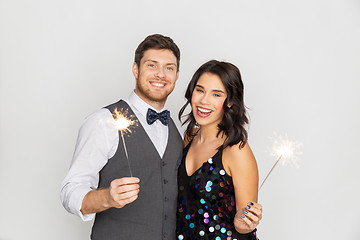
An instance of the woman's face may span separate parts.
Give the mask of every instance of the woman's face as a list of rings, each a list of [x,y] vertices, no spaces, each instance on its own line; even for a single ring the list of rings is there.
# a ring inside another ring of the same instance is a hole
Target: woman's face
[[[224,115],[223,106],[224,102],[227,97],[227,94],[224,86],[219,76],[211,73],[205,73],[200,76],[193,92],[191,101],[192,103],[192,110],[196,121],[200,126],[213,125],[217,126],[221,121]]]

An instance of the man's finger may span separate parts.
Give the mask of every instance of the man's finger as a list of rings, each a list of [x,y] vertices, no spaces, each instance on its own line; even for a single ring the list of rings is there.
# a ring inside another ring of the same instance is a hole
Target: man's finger
[[[122,178],[116,179],[111,182],[111,186],[119,186],[123,185],[139,183],[140,181],[140,179],[136,177],[126,177]]]

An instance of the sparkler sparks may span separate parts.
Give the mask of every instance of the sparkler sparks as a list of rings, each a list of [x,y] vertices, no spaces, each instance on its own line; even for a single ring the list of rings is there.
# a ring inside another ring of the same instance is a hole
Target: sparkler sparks
[[[131,120],[136,116],[132,115],[128,115],[128,110],[119,109],[121,110],[119,111],[115,108],[114,112],[116,113],[114,114],[113,114],[115,118],[115,127],[120,131],[125,153],[127,159],[131,177],[133,176],[131,168],[127,150],[126,143],[125,145],[124,133],[131,133],[131,131],[130,127],[139,125],[137,124],[139,123],[135,120]]]
[[[119,112],[117,109],[116,107],[114,111],[116,113],[114,114],[113,114],[115,118],[115,125],[118,130],[123,132],[124,133],[131,133],[131,131],[130,127],[135,126],[139,125],[138,124],[137,120],[131,120],[136,116],[132,115],[128,115],[128,110],[119,109],[121,110]],[[127,116],[129,117],[126,117]]]
[[[298,162],[299,156],[303,154],[302,153],[299,149],[303,144],[300,142],[292,141],[288,139],[287,135],[283,137],[279,135],[274,132],[274,137],[272,138],[273,142],[273,145],[271,151],[271,156],[273,156],[277,158],[277,159],[275,163],[265,178],[260,186],[259,191],[271,173],[278,163],[280,161],[281,161],[283,166],[287,163],[291,163],[297,168],[299,168]]]

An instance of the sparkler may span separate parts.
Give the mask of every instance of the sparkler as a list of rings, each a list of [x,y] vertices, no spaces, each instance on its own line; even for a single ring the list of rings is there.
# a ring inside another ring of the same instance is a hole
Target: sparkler
[[[115,107],[115,111],[114,109],[115,114],[113,114],[115,118],[115,124],[116,128],[120,131],[124,149],[128,164],[130,172],[130,176],[132,177],[133,176],[127,150],[126,144],[124,138],[124,133],[131,133],[131,131],[130,127],[133,126],[137,126],[137,124],[138,124],[136,120],[132,120],[134,117],[134,115],[128,115],[128,110],[123,110],[122,108],[119,112]]]
[[[289,140],[286,134],[284,138],[283,137],[274,133],[273,144],[271,151],[271,155],[277,157],[277,159],[275,163],[265,178],[260,186],[259,191],[271,173],[279,162],[282,161],[282,165],[285,165],[287,163],[292,163],[297,169],[299,166],[297,162],[300,155],[303,153],[299,151],[300,148],[303,144],[299,142]]]

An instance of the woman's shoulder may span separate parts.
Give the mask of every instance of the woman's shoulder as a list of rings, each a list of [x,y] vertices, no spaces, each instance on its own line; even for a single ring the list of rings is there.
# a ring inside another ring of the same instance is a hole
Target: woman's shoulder
[[[226,147],[223,151],[223,160],[224,166],[225,164],[232,173],[235,169],[242,169],[246,168],[255,163],[256,165],[256,161],[252,151],[248,143],[244,143],[243,147],[241,143],[237,144],[234,144],[236,145]]]
[[[247,142],[245,143],[241,143],[240,141],[240,143],[230,146],[228,146],[223,150],[232,157],[240,157],[245,155],[252,154],[251,148]]]

